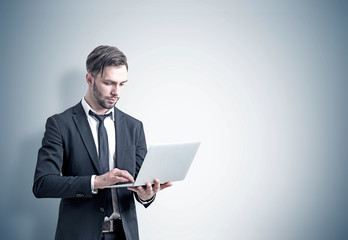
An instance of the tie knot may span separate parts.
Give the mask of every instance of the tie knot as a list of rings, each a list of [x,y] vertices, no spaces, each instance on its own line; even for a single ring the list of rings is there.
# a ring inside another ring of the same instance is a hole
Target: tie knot
[[[109,114],[99,115],[95,113],[90,110],[89,112],[89,116],[90,115],[96,118],[99,122],[103,122],[105,118],[110,116],[112,112],[108,113]]]

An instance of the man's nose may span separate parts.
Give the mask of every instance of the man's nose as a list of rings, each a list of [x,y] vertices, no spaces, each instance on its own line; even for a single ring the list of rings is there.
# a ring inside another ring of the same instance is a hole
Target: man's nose
[[[119,93],[119,87],[117,85],[113,85],[112,92],[110,92],[114,95],[118,95]]]

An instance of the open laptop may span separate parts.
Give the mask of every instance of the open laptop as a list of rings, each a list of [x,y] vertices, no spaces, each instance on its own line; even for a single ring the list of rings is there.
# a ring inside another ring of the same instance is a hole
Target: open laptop
[[[108,186],[107,188],[133,187],[146,185],[146,183],[154,183],[154,179],[159,179],[163,183],[170,181],[179,181],[184,179],[187,173],[200,144],[200,142],[189,142],[187,143],[163,144],[151,145],[149,148],[145,158],[143,162],[142,166],[134,183],[119,183],[115,185]]]

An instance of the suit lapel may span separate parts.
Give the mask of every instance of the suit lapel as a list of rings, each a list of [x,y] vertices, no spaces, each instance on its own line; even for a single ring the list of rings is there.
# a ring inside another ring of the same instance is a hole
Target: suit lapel
[[[98,174],[102,174],[99,162],[95,144],[91,130],[85,113],[84,111],[81,102],[74,107],[73,112],[73,119],[82,139],[88,152],[91,159],[96,169]]]
[[[122,169],[123,164],[123,160],[125,144],[125,130],[123,113],[115,107],[114,110],[115,116],[115,120],[114,125],[115,123],[116,137],[116,167],[120,169]]]

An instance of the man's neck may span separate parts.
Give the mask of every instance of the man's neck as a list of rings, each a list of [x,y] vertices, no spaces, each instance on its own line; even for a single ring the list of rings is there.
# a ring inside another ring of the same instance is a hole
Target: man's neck
[[[89,99],[87,95],[84,98],[86,102],[92,110],[96,112],[97,114],[102,115],[109,111],[111,109],[107,109],[103,108],[97,104],[93,104],[93,101]]]

